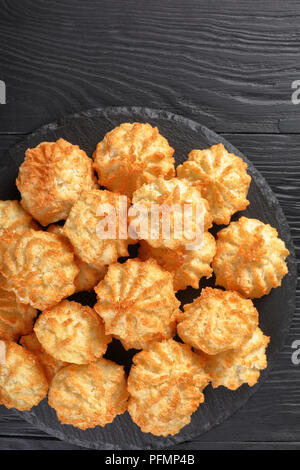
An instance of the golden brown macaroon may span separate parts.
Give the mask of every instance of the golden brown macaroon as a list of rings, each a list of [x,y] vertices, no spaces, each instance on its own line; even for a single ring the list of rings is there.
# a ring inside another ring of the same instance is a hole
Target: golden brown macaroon
[[[32,333],[21,337],[20,340],[20,344],[36,356],[38,360],[44,371],[44,372],[49,384],[56,373],[61,369],[69,365],[67,362],[63,362],[56,359],[52,356],[47,353],[42,346],[38,340],[35,333],[33,331]]]
[[[19,174],[16,183],[22,197],[21,203],[25,210],[29,213],[44,226],[57,221],[66,219],[72,206],[78,198],[83,189],[93,189],[98,187],[92,166],[92,161],[78,145],[73,145],[62,138],[55,142],[43,142],[35,148],[26,150],[25,159],[19,170]]]
[[[201,291],[201,295],[190,304],[184,305],[184,313],[177,327],[178,334],[183,341],[195,348],[201,350],[210,355],[214,355],[230,349],[238,349],[250,339],[258,325],[258,313],[251,300],[243,298],[239,293],[231,291],[224,291],[220,289],[215,289],[207,287]]]
[[[204,277],[209,278],[211,277],[213,271],[211,267],[211,263],[216,252],[216,243],[214,237],[209,232],[205,232],[203,236],[203,243],[201,248],[193,250],[172,250],[165,248],[154,248],[145,241],[143,240],[140,241],[140,247],[138,253],[140,259],[145,260],[153,257],[164,269],[174,274],[174,290],[176,291],[185,289],[188,285],[198,289],[200,279]]]
[[[128,380],[128,390],[130,395],[128,410],[133,421],[140,427],[143,432],[149,432],[155,435],[162,436],[175,435],[185,426],[190,423],[192,413],[196,411],[200,404],[204,402],[203,390],[209,382],[209,375],[204,371],[202,358],[193,352],[189,346],[171,340],[153,343],[149,351],[142,351],[134,356],[133,363]]]
[[[287,274],[288,270],[285,260],[289,253],[285,246],[284,242],[279,238],[276,229],[256,219],[250,219],[242,216],[237,222],[233,222],[227,227],[219,232],[217,236],[217,251],[212,265],[216,276],[216,284],[222,286],[226,289],[238,291],[244,296],[250,298],[258,298],[269,293],[271,289],[280,286],[282,278]]]
[[[35,324],[34,330],[40,343],[46,352],[58,360],[78,364],[86,364],[96,360],[106,353],[107,345],[111,340],[110,336],[105,335],[103,322],[93,309],[87,306],[83,306],[77,302],[65,300],[55,306],[42,312]]]
[[[235,350],[231,350],[212,356],[206,356],[206,370],[211,375],[212,385],[215,388],[222,386],[235,390],[245,383],[253,387],[257,382],[260,376],[260,371],[267,367],[266,349],[271,338],[264,335],[260,329],[256,328],[251,338],[240,348]]]
[[[3,255],[7,249],[4,235],[11,232],[16,233],[20,233],[25,230],[30,228],[34,229],[38,229],[38,226],[32,218],[22,207],[18,201],[14,200],[8,200],[6,201],[0,201],[0,267],[1,267]]]
[[[1,354],[0,367],[0,404],[4,405],[8,408],[15,408],[21,411],[28,410],[35,406],[46,397],[48,387],[48,383],[42,368],[37,359],[31,352],[19,345],[13,342],[0,341]]]
[[[158,178],[150,184],[144,185],[133,194],[132,205],[129,210],[128,217],[130,224],[130,231],[129,235],[133,238],[137,233],[137,238],[146,240],[153,248],[159,248],[180,249],[190,247],[194,249],[198,246],[201,246],[202,234],[212,226],[212,220],[207,201],[201,197],[201,193],[198,188],[190,185],[184,181],[177,178],[166,180]]]
[[[110,266],[104,280],[99,283],[95,289],[98,301],[94,308],[104,321],[106,334],[111,334],[122,342],[123,346],[127,349],[133,348],[138,349],[147,349],[151,343],[172,337],[175,333],[175,325],[178,314],[180,302],[176,299],[173,287],[173,275],[162,268],[152,258],[144,262],[137,259],[129,259],[123,264],[116,263]]]
[[[128,257],[127,223],[125,227],[124,234],[120,233],[122,230],[122,220],[120,225],[118,221],[126,215],[129,202],[126,197],[104,190],[95,190],[91,191],[84,191],[74,205],[64,226],[63,233],[70,241],[76,254],[82,261],[100,268],[116,261],[120,257]],[[110,222],[105,222],[109,219],[112,220],[113,231],[109,234]],[[113,214],[113,210],[116,216],[114,220],[110,218]],[[108,238],[104,239],[105,233],[108,233]],[[120,237],[124,235],[125,239]]]
[[[7,229],[14,232],[19,232],[29,228],[37,228],[37,224],[33,220],[31,216],[25,211],[17,200],[7,200],[3,201],[0,201],[0,238]]]
[[[97,267],[90,264],[84,262],[79,258],[75,255],[75,261],[79,269],[79,272],[74,281],[75,287],[75,292],[89,291],[93,289],[104,277],[107,271],[107,266],[104,265],[100,267]],[[63,233],[63,227],[58,225],[53,224],[48,227],[47,231],[51,233],[55,233],[60,236],[72,247],[72,246],[67,237]]]
[[[105,265],[98,267],[92,265],[80,260],[76,255],[75,257],[76,264],[79,268],[79,272],[74,282],[75,284],[75,292],[91,291],[104,277],[107,272],[107,266]]]
[[[74,293],[75,289],[74,280],[77,275],[79,270],[74,260],[74,255],[67,244],[58,236],[54,234],[41,231],[35,231],[30,229],[23,232],[19,235],[11,232],[3,236],[7,247],[3,257],[2,273],[6,279],[8,288],[14,292],[20,302],[31,305],[38,309],[43,310],[56,304],[65,297]]]
[[[7,290],[7,283],[4,277],[0,273],[0,339],[7,340],[18,340],[20,336],[30,333],[33,329],[33,322],[38,312],[28,304],[24,304],[20,302],[12,291]]]
[[[157,128],[153,128],[150,124],[134,123],[124,123],[106,134],[103,140],[99,142],[93,156],[94,160],[94,167],[98,174],[99,178],[99,183],[114,192],[118,192],[131,197],[134,191],[146,183],[150,183],[157,177],[161,176],[167,179],[171,178],[175,176],[174,159],[173,157],[174,149],[169,146],[168,142],[159,132]]]
[[[82,429],[93,428],[98,425],[103,427],[107,424],[112,422],[117,415],[125,412],[127,405],[128,394],[124,370],[123,367],[116,364],[111,361],[102,358],[97,361],[86,365],[77,365],[73,364],[60,370],[54,378],[51,384],[48,397],[49,405],[55,409],[59,420],[63,424],[69,424]]]
[[[203,150],[192,150],[188,156],[188,160],[177,168],[177,174],[179,178],[187,179],[189,182],[199,184],[200,182],[202,196],[208,201],[213,220],[217,224],[229,224],[231,216],[236,212],[246,209],[249,203],[247,196],[251,180],[250,176],[247,172],[247,164],[239,157],[227,151],[222,143]]]

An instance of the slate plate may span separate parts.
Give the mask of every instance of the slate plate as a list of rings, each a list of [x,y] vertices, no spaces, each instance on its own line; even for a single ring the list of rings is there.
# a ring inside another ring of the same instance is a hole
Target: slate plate
[[[18,168],[23,160],[26,148],[35,146],[42,141],[52,141],[62,137],[82,147],[90,156],[106,132],[123,122],[148,122],[157,127],[175,149],[176,164],[182,163],[186,158],[187,153],[194,148],[205,148],[217,143],[222,142],[230,152],[238,154],[248,163],[252,181],[249,194],[250,206],[242,215],[257,218],[275,227],[291,253],[288,259],[289,273],[284,279],[280,288],[272,290],[271,294],[254,302],[260,313],[260,326],[266,335],[271,336],[271,342],[268,348],[268,368],[262,374],[258,384],[251,388],[246,385],[233,392],[221,387],[215,390],[208,386],[205,392],[205,403],[194,413],[190,424],[174,437],[164,438],[155,437],[150,434],[143,434],[126,413],[104,428],[98,427],[91,430],[82,431],[71,426],[59,424],[54,411],[48,405],[46,400],[29,412],[18,413],[29,422],[44,431],[60,439],[89,448],[100,449],[165,449],[175,444],[193,439],[229,417],[248,400],[266,377],[284,343],[294,310],[296,273],[294,252],[288,224],[276,198],[265,180],[247,159],[227,141],[205,127],[193,121],[171,113],[144,108],[129,107],[96,109],[73,115],[43,127],[27,137],[24,141],[10,150],[6,160],[6,166],[0,170],[0,199],[13,199],[19,196],[15,184]],[[128,373],[134,351],[126,352],[118,342],[114,341],[105,356],[125,365]],[[200,290],[189,289],[178,294],[183,303],[191,302],[193,298],[199,295]],[[77,299],[92,306],[95,301],[94,296],[77,295]],[[207,285],[214,286],[214,278],[208,282],[201,283],[200,287]],[[236,220],[241,214],[237,214],[232,218]],[[220,228],[214,227],[214,233]]]

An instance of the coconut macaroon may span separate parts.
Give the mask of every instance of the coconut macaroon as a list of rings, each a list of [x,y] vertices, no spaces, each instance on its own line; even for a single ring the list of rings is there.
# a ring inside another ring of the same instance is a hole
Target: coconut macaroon
[[[140,259],[145,260],[153,258],[166,270],[174,274],[174,291],[182,290],[189,286],[194,288],[198,288],[200,279],[204,277],[209,278],[211,277],[213,271],[211,267],[211,263],[216,252],[216,243],[213,235],[206,231],[203,235],[203,243],[199,249],[189,250],[172,250],[165,248],[154,248],[145,241],[143,239],[140,243],[140,247],[138,253]]]
[[[127,349],[133,348],[138,349],[147,349],[154,341],[158,341],[172,337],[175,333],[175,323],[179,312],[178,308],[180,303],[175,296],[173,285],[173,275],[160,267],[153,258],[143,262],[137,259],[129,259],[123,264],[116,263],[110,266],[104,280],[99,283],[95,290],[98,300],[94,308],[104,321],[106,334],[111,334],[122,342],[123,346]]]
[[[97,267],[90,264],[84,262],[79,258],[75,255],[75,261],[79,269],[79,272],[74,281],[75,287],[75,292],[89,291],[93,289],[104,277],[107,271],[107,266],[104,265],[100,267]],[[72,247],[67,237],[63,233],[63,227],[58,225],[53,224],[48,227],[47,231],[51,233],[55,233],[60,236],[63,237],[64,241],[68,243]]]
[[[30,228],[34,229],[38,229],[38,226],[32,218],[22,207],[18,201],[14,200],[8,200],[4,201],[0,201],[0,267],[2,263],[2,257],[6,250],[7,249],[3,235],[4,235],[10,232],[16,233],[20,233],[25,230]]]
[[[251,180],[250,176],[247,172],[247,164],[239,157],[227,151],[222,143],[203,150],[192,150],[188,156],[188,160],[177,168],[177,174],[179,178],[187,179],[189,182],[199,184],[200,182],[202,196],[208,201],[213,220],[217,224],[229,224],[231,216],[236,212],[243,210],[248,206],[249,202],[247,196]]]
[[[21,335],[25,335],[32,332],[34,319],[37,315],[37,310],[28,304],[24,304],[19,301],[14,293],[14,292],[7,290],[7,283],[4,277],[0,273],[0,339],[9,340],[18,340]]]
[[[73,145],[62,138],[55,142],[43,142],[35,148],[27,150],[24,162],[20,167],[18,177],[16,183],[22,197],[21,203],[25,210],[29,213],[44,226],[57,221],[66,219],[69,213],[71,208],[79,196],[83,189],[93,189],[98,187],[92,166],[92,161],[78,145]]]
[[[144,184],[152,182],[157,177],[161,176],[167,179],[172,178],[175,174],[175,162],[173,157],[174,149],[169,146],[168,142],[159,132],[157,128],[153,128],[150,124],[134,123],[124,123],[106,134],[103,140],[99,142],[93,156],[94,160],[94,167],[98,174],[99,178],[99,183],[114,192],[118,192],[131,197],[134,191]]]
[[[91,291],[104,277],[107,271],[107,266],[105,265],[98,267],[92,265],[84,262],[79,259],[76,255],[75,258],[76,263],[79,268],[79,272],[74,282],[75,284],[75,292]]]
[[[163,248],[176,249],[189,248],[194,249],[201,245],[202,235],[206,231],[212,226],[212,220],[207,201],[201,197],[201,193],[199,189],[182,180],[175,178],[168,180],[162,178],[158,178],[151,183],[144,185],[133,194],[132,206],[129,210],[128,217],[130,223],[129,234],[132,238],[144,239],[154,248]]]
[[[54,307],[46,310],[42,312],[35,324],[34,330],[39,341],[46,352],[58,360],[78,364],[86,364],[96,360],[106,353],[107,345],[111,340],[110,336],[105,335],[103,322],[95,312],[94,310],[87,306],[84,306],[74,301],[64,300]]]
[[[25,211],[17,200],[7,200],[3,201],[0,201],[0,238],[7,229],[14,232],[19,232],[29,228],[37,228],[37,224],[33,220],[31,216]]]
[[[59,420],[63,424],[69,424],[82,429],[93,428],[98,425],[102,427],[109,423],[111,423],[118,414],[122,414],[126,411],[128,395],[124,369],[111,361],[102,358],[97,361],[86,365],[77,365],[73,364],[60,370],[55,376],[50,386],[48,399],[49,405],[55,409]]]
[[[49,383],[50,383],[55,374],[62,368],[70,364],[66,363],[68,362],[63,362],[56,359],[52,356],[47,353],[42,346],[38,340],[35,333],[33,331],[32,333],[21,337],[19,343],[36,356],[38,360],[44,371],[46,377]]]
[[[104,190],[91,190],[89,191],[83,191],[80,197],[74,205],[63,228],[63,233],[70,241],[74,249],[75,253],[82,261],[100,268],[116,261],[120,257],[128,257],[127,221],[127,209],[130,201],[124,196]],[[110,226],[112,231],[109,233]]]
[[[231,350],[212,356],[206,356],[206,371],[210,374],[213,388],[223,386],[235,390],[245,383],[253,387],[257,382],[260,376],[260,371],[267,367],[266,349],[271,338],[264,335],[260,329],[256,328],[251,338],[240,348],[235,350]]]
[[[46,397],[48,387],[48,383],[42,368],[35,356],[25,348],[13,342],[0,341],[0,404],[4,405],[8,408],[15,408],[21,411],[29,410]]]
[[[7,283],[7,288],[15,293],[19,301],[25,304],[29,304],[35,308],[43,310],[56,304],[65,297],[74,293],[75,289],[74,281],[79,271],[74,259],[74,255],[67,244],[58,236],[55,234],[29,229],[18,235],[11,232],[3,236],[7,248],[3,256],[2,273],[6,279]]]
[[[189,346],[171,340],[154,343],[148,351],[141,351],[133,357],[133,363],[128,380],[128,389],[130,396],[128,406],[128,410],[133,421],[140,427],[143,432],[149,432],[158,436],[176,435],[184,426],[190,423],[192,413],[196,411],[199,405],[204,402],[203,390],[209,382],[209,376],[204,370],[203,366],[205,362],[202,358],[193,352]]]
[[[230,349],[238,349],[250,339],[258,325],[258,313],[251,300],[243,298],[239,293],[231,291],[224,291],[220,289],[215,289],[207,287],[201,291],[201,295],[190,304],[184,305],[184,312],[177,326],[178,334],[183,341],[197,349],[199,349],[210,355],[214,355]]]
[[[229,226],[218,232],[217,239],[217,251],[212,265],[216,278],[216,284],[222,286],[226,289],[238,291],[244,296],[250,298],[258,298],[269,293],[271,289],[280,286],[282,279],[288,271],[287,265],[285,260],[289,253],[285,246],[284,242],[279,238],[276,229],[256,219],[250,219],[242,216],[237,222],[232,222]]]

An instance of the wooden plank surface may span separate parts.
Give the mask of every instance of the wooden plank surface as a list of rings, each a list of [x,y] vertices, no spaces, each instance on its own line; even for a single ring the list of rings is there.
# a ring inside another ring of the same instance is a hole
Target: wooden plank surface
[[[164,0],[160,1],[138,0],[115,1],[107,0],[36,0],[0,0],[0,78],[7,83],[7,105],[0,107],[0,133],[28,132],[61,116],[97,106],[134,105],[165,109],[194,117],[218,132],[268,132],[277,133],[300,132],[299,106],[291,104],[292,82],[300,78],[300,2],[296,0],[228,0]]]
[[[291,361],[292,350],[291,345],[293,341],[300,338],[300,282],[297,293],[297,309],[285,347],[275,368],[261,388],[248,402],[245,406],[229,419],[214,429],[191,442],[176,446],[176,449],[201,449],[210,448],[235,449],[256,448],[277,449],[284,448],[289,449],[300,448],[300,366],[293,365]],[[300,163],[299,159],[300,141],[300,135],[272,135],[226,134],[226,138],[244,153],[256,166],[266,178],[278,198],[290,224],[298,259],[300,259],[300,217],[299,213],[300,197]],[[13,448],[50,449],[76,449],[77,447],[52,439],[29,424],[23,421],[12,412],[0,406],[0,449]],[[0,162],[5,162],[5,151],[16,141],[20,140],[21,136],[0,136]]]
[[[0,107],[0,167],[6,163],[5,151],[26,133],[67,114],[99,106],[135,105],[166,109],[192,118],[223,134],[249,158],[264,175],[279,199],[290,225],[298,256],[300,260],[300,106],[291,103],[292,82],[300,79],[300,2],[296,0],[184,0],[114,0],[21,0],[0,0],[0,79],[5,81],[7,89],[7,104]],[[181,449],[300,449],[300,367],[291,363],[291,343],[300,337],[300,284],[297,291],[297,309],[286,345],[274,370],[258,392],[231,418],[195,441],[176,446]],[[36,429],[5,408],[0,406],[0,449],[74,449],[78,448],[57,440]]]

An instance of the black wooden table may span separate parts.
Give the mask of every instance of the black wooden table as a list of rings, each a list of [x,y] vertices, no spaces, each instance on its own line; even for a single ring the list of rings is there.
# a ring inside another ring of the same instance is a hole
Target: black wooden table
[[[80,110],[102,106],[136,105],[169,110],[186,116],[206,125],[223,135],[246,155],[263,174],[276,194],[289,221],[298,257],[300,253],[300,106],[292,103],[292,83],[300,78],[300,2],[296,0],[84,0],[0,0],[0,79],[6,83],[6,105],[0,105],[0,164],[5,165],[5,155],[8,148],[39,126]],[[261,388],[244,407],[224,423],[192,442],[182,444],[176,449],[300,449],[300,365],[292,365],[292,342],[300,338],[300,289],[297,308],[288,339],[277,365]],[[79,449],[43,433],[4,408],[0,406],[0,449]]]

